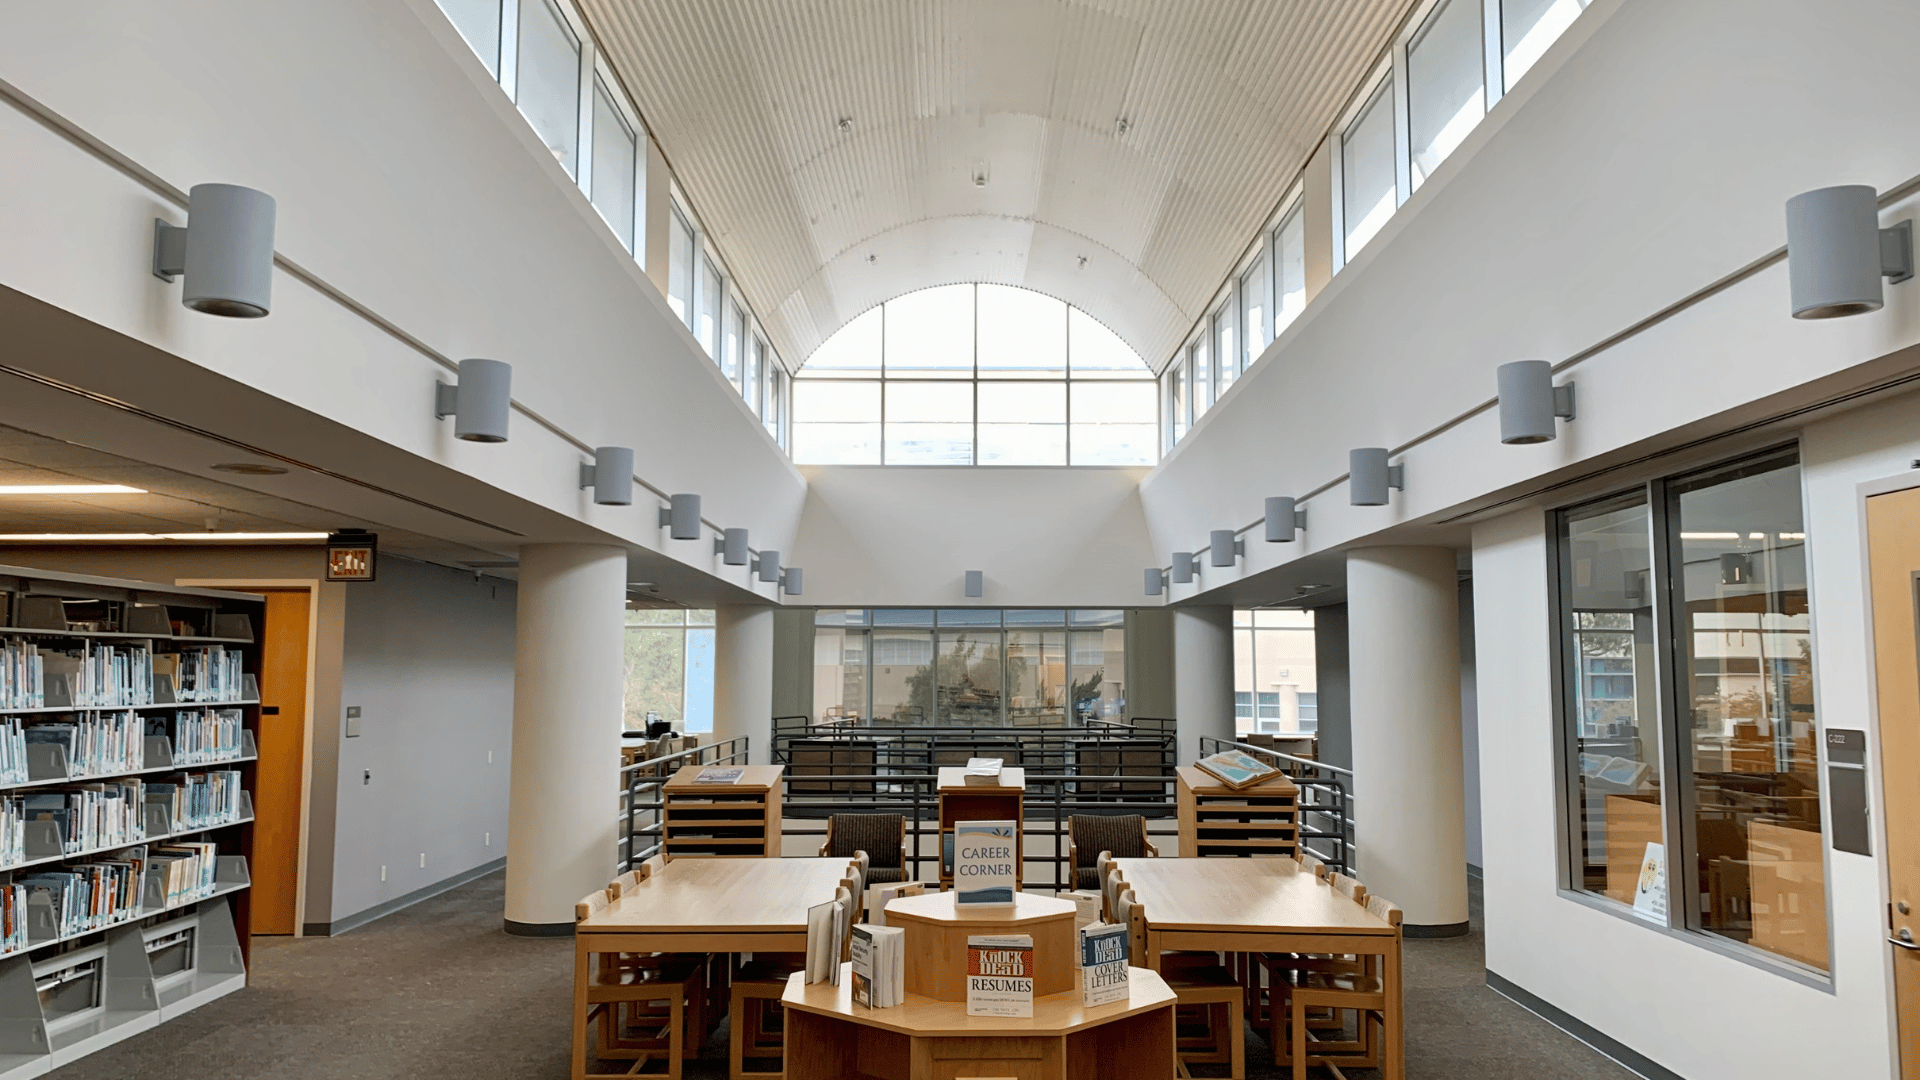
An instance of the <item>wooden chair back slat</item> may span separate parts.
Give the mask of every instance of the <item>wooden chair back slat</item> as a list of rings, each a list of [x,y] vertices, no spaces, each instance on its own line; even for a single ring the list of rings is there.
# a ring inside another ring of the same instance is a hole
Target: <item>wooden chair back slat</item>
[[[1365,886],[1357,879],[1344,874],[1334,873],[1329,880],[1330,885],[1338,892],[1359,904],[1365,905],[1367,894]]]
[[[1403,916],[1402,910],[1390,901],[1383,897],[1375,895],[1369,895],[1365,902],[1369,912],[1387,922],[1398,930],[1402,926]]]

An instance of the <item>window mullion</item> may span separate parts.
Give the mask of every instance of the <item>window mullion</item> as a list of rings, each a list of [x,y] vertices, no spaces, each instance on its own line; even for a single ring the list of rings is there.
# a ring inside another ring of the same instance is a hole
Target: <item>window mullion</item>
[[[1700,926],[1699,882],[1693,855],[1697,846],[1690,807],[1694,804],[1694,785],[1690,759],[1690,685],[1683,582],[1684,567],[1666,483],[1657,481],[1648,484],[1653,582],[1657,583],[1654,606],[1657,676],[1660,692],[1657,696],[1663,799],[1663,861],[1666,868],[1667,924],[1677,930]]]

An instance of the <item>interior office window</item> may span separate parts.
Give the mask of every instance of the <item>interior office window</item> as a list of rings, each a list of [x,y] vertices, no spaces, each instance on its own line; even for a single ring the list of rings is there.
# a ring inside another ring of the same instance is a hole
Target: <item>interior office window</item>
[[[1484,30],[1480,0],[1450,0],[1431,14],[1408,47],[1407,57],[1412,184],[1416,190],[1477,124],[1485,112]]]
[[[1024,289],[983,283],[977,287],[978,374],[983,378],[1062,379],[1067,375],[1068,306],[1043,294]]]
[[[885,430],[883,437],[883,462],[892,465],[968,465],[973,463],[974,394],[971,382],[891,381],[884,383]]]
[[[1563,513],[1561,588],[1571,726],[1566,738],[1573,761],[1571,792],[1575,887],[1633,904],[1637,879],[1647,856],[1664,851],[1662,784],[1656,698],[1651,514],[1646,493],[1638,491]],[[1664,922],[1665,912],[1652,913]]]
[[[1345,240],[1343,261],[1351,261],[1392,215],[1397,205],[1392,82],[1391,76],[1384,80],[1342,139],[1342,208]]]
[[[1212,317],[1212,339],[1216,370],[1216,396],[1224,395],[1237,375],[1237,367],[1241,357],[1235,345],[1237,314],[1229,297],[1229,302],[1221,306]]]
[[[548,0],[520,0],[516,87],[517,105],[569,176],[577,176],[580,97],[580,44],[562,15]]]
[[[1306,299],[1303,216],[1301,207],[1297,206],[1283,220],[1276,233],[1274,245],[1276,266],[1275,297],[1275,335],[1292,322],[1304,308]]]
[[[1067,465],[1067,382],[987,381],[978,382],[977,464],[986,465],[1037,465],[1056,466]]]
[[[1590,0],[1500,0],[1504,85],[1510,90],[1586,7]]]
[[[703,251],[700,255],[700,273],[696,298],[696,318],[694,328],[696,338],[711,358],[720,361],[718,334],[720,326],[724,293],[723,279],[712,258]]]
[[[1819,968],[1828,967],[1820,780],[1809,618],[1809,595],[1798,451],[1787,451],[1673,480],[1667,487],[1675,616],[1684,659],[1682,728],[1690,762],[1688,820],[1698,878],[1698,928]]]
[[[1148,381],[1074,382],[1068,386],[1071,423],[1068,437],[1072,465],[1115,466],[1150,465],[1154,463],[1154,445],[1158,435],[1156,412],[1160,404],[1157,384]]]
[[[1266,318],[1271,296],[1270,265],[1267,251],[1263,249],[1242,275],[1239,283],[1242,317],[1242,334],[1245,344],[1240,366],[1243,371],[1255,362],[1270,342]]]
[[[884,323],[885,372],[888,378],[929,378],[972,377],[974,373],[974,285],[966,284],[931,288],[910,293],[887,302]]]
[[[490,75],[498,79],[499,75],[501,33],[501,0],[438,0],[439,6],[486,67]]]
[[[679,318],[691,328],[693,319],[693,291],[695,256],[695,233],[678,207],[674,206],[671,211],[669,243],[668,287],[667,299],[670,307]]]
[[[881,383],[877,381],[850,381],[808,378],[795,380],[792,385],[796,420],[793,425],[793,455],[796,461],[813,464],[881,464]]]
[[[848,323],[814,350],[804,367],[804,374],[811,378],[831,378],[836,377],[877,378],[882,373],[882,329],[884,310],[882,306],[875,306]]]
[[[737,388],[752,406],[752,399],[746,395],[742,381],[743,353],[746,338],[745,327],[746,311],[738,302],[729,298],[725,302],[726,310],[723,339],[719,360],[723,376]]]
[[[593,147],[591,177],[591,200],[630,253],[634,249],[634,224],[636,201],[636,140],[603,81],[596,77],[592,131]]]

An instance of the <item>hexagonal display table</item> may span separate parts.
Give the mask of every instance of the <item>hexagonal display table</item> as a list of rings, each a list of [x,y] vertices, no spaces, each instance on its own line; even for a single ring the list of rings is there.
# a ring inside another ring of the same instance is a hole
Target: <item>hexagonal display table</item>
[[[966,1002],[966,945],[969,936],[1024,934],[1033,938],[1036,998],[1078,988],[1073,953],[1075,946],[1074,903],[1053,897],[1016,891],[1012,905],[973,908],[956,905],[954,891],[894,899],[886,907],[887,925],[904,928],[906,958],[905,991],[941,1001]]]

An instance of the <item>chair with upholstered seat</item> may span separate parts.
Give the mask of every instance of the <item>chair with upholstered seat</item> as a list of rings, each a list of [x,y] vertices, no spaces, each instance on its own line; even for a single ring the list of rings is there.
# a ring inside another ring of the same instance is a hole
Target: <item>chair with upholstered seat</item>
[[[853,858],[857,851],[867,851],[869,858],[864,881],[866,885],[907,882],[904,816],[899,814],[835,814],[829,817],[825,841],[819,850],[820,857]]]
[[[1103,852],[1114,858],[1157,857],[1157,848],[1148,840],[1145,819],[1142,815],[1074,815],[1069,818],[1068,835],[1068,856],[1073,889],[1096,890],[1102,887],[1101,872],[1095,857]]]

